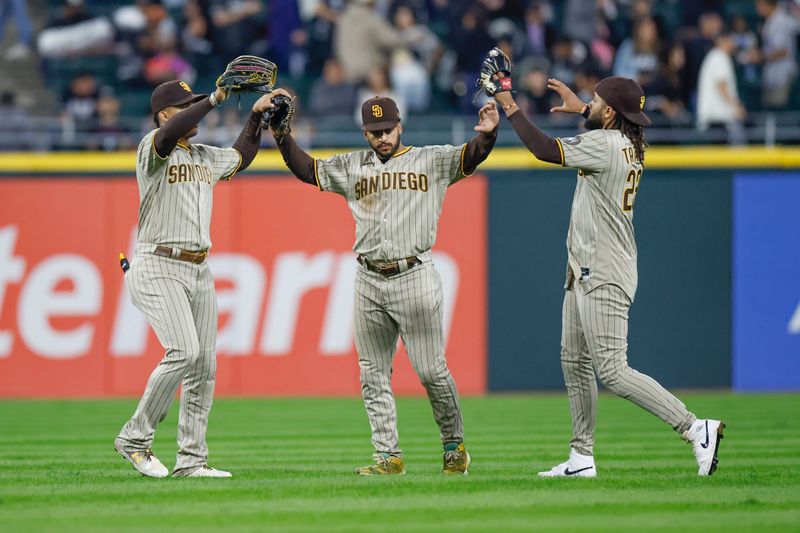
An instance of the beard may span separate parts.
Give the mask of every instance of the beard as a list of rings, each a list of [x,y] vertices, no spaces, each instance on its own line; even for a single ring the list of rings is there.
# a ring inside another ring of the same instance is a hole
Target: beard
[[[603,129],[603,124],[599,116],[591,116],[585,120],[584,127],[588,130],[592,130]]]
[[[391,143],[384,143],[389,146],[386,146],[382,143],[377,142],[372,146],[373,150],[380,159],[385,162],[393,156],[396,152],[399,146],[399,138],[397,142]]]

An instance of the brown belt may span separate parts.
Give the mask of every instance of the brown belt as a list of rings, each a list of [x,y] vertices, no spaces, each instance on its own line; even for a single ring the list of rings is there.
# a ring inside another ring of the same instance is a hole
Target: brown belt
[[[410,257],[396,261],[385,263],[375,263],[366,259],[363,255],[359,255],[356,260],[369,270],[388,277],[404,272],[422,264],[422,260],[415,256]],[[404,263],[407,268],[401,268]]]
[[[171,258],[182,261],[190,262],[196,264],[200,264],[204,262],[208,254],[207,250],[199,252],[194,252],[158,245],[153,253],[159,256]]]

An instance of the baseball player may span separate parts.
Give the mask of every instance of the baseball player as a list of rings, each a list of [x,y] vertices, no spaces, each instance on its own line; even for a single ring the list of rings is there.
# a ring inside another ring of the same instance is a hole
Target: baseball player
[[[574,196],[567,239],[568,259],[562,319],[561,362],[570,404],[573,432],[569,460],[539,474],[544,477],[572,476],[593,477],[597,474],[593,453],[597,395],[596,375],[608,389],[642,407],[670,425],[693,446],[701,476],[712,475],[717,466],[717,453],[724,425],[720,420],[699,419],[677,398],[651,378],[630,368],[627,362],[628,313],[637,289],[636,246],[632,221],[635,200],[642,175],[646,145],[643,128],[651,123],[643,111],[645,97],[640,86],[632,80],[618,77],[606,78],[597,84],[593,101],[586,105],[563,83],[552,78],[548,86],[563,98],[563,104],[550,112],[570,112],[584,115],[587,132],[574,137],[553,139],[534,126],[519,109],[511,94],[511,64],[497,48],[490,52],[483,64],[481,85],[501,106],[522,142],[540,160],[578,169],[577,184]]]
[[[297,178],[322,190],[339,194],[345,198],[356,222],[355,251],[359,265],[355,283],[355,341],[358,354],[363,397],[371,428],[375,463],[355,469],[360,475],[405,474],[405,467],[398,439],[395,402],[391,386],[392,364],[399,334],[406,346],[410,361],[427,393],[443,444],[443,474],[467,474],[470,464],[470,457],[463,443],[463,425],[460,404],[455,384],[446,363],[443,328],[441,279],[431,260],[431,248],[435,241],[437,225],[447,188],[475,171],[494,146],[499,116],[493,101],[481,108],[475,137],[467,144],[417,147],[404,146],[401,139],[403,129],[395,102],[391,98],[375,96],[364,102],[361,109],[364,135],[370,149],[334,156],[327,159],[313,159],[298,147],[290,134],[276,136],[277,145],[288,167]],[[278,88],[275,93],[286,93]]]
[[[177,439],[179,446],[173,477],[231,477],[230,473],[210,467],[207,463],[206,429],[214,390],[216,365],[217,305],[213,278],[206,261],[211,242],[209,233],[212,208],[212,189],[220,181],[229,180],[235,173],[248,167],[256,155],[260,142],[262,113],[271,100],[266,94],[254,104],[249,119],[232,148],[220,148],[188,142],[197,132],[197,125],[203,117],[227,98],[228,92],[219,88],[210,96],[194,94],[188,85],[181,81],[170,81],[156,87],[150,98],[156,128],[146,135],[138,146],[136,172],[140,198],[137,245],[126,279],[133,303],[144,313],[166,353],[149,378],[143,395],[133,416],[124,426],[115,441],[115,449],[145,476],[161,478],[168,476],[168,470],[152,452],[151,446],[157,426],[165,417],[180,384],[182,388]]]

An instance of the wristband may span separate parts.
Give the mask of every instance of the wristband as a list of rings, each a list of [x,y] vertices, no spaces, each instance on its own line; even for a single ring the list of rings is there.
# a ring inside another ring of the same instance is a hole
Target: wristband
[[[590,109],[588,105],[589,104],[584,104],[584,106],[581,112],[579,113],[583,118],[588,119],[590,114]]]
[[[215,94],[215,93],[212,92],[209,96],[208,98],[213,107],[218,107],[222,104],[221,103],[217,101]]]

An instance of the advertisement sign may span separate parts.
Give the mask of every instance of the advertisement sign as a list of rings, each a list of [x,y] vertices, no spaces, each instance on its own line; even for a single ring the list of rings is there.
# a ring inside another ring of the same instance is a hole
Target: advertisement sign
[[[733,385],[736,390],[800,390],[800,173],[750,174],[737,175],[734,185],[734,202],[733,325],[734,334]]]
[[[0,183],[0,397],[86,397],[139,395],[164,351],[141,313],[132,305],[118,261],[119,251],[132,256],[136,235],[138,192],[133,178],[3,179]],[[355,224],[344,199],[283,176],[246,176],[215,187],[209,265],[216,279],[219,315],[217,395],[351,395],[360,393],[357,359],[353,341],[353,290],[356,261],[352,250]],[[486,181],[475,175],[448,190],[433,258],[443,280],[448,362],[460,391],[468,395],[486,391]],[[397,394],[424,393],[402,347],[396,357],[393,381]]]

